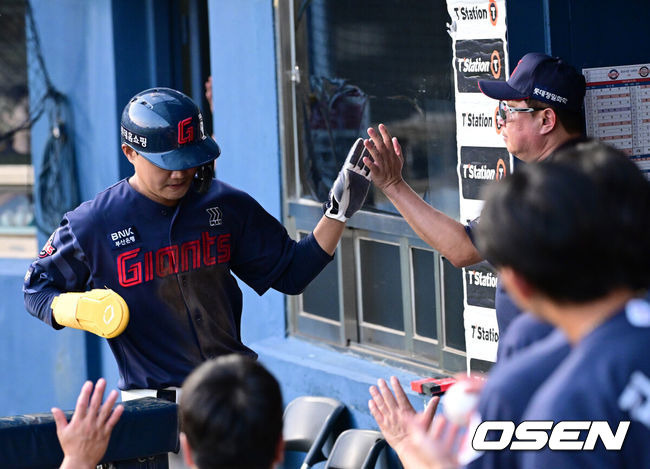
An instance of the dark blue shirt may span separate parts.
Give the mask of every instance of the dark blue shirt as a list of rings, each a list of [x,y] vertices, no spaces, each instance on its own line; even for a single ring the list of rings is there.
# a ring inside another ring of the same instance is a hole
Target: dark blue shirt
[[[500,338],[497,356],[497,361],[500,362],[508,359],[515,355],[520,351],[549,335],[555,329],[552,325],[540,319],[528,312],[524,312],[514,318],[508,327],[508,332],[504,337]]]
[[[208,358],[235,352],[257,356],[241,342],[240,329],[243,297],[233,273],[260,294],[272,287],[286,293],[300,293],[332,258],[322,250],[312,234],[297,243],[291,239],[283,226],[260,206],[251,196],[215,179],[206,195],[190,191],[174,208],[160,205],[133,189],[124,179],[67,214],[25,276],[25,304],[29,312],[53,327],[60,328],[53,320],[50,305],[53,298],[63,292],[84,291],[89,288],[111,288],[123,297],[130,310],[130,323],[121,335],[108,341],[118,364],[121,389],[143,388],[160,389],[171,386],[181,386],[185,378],[195,367]]]
[[[650,462],[650,338],[650,305],[642,300],[631,300],[626,308],[600,325],[577,343],[562,364],[536,392],[524,415],[524,420],[551,420],[555,422],[566,420],[605,420],[614,433],[621,421],[631,421],[621,451],[606,450],[600,440],[592,451],[551,451],[547,447],[539,451],[526,451],[519,455],[523,468],[650,468]],[[582,441],[587,432],[581,432]]]
[[[535,323],[526,323],[526,327],[522,327],[517,330],[512,338],[509,329],[512,322],[521,315],[522,311],[514,302],[503,286],[501,281],[497,280],[495,295],[495,305],[496,315],[499,331],[499,339],[497,353],[497,359],[508,356],[525,346],[548,335],[552,328],[546,324],[541,322]],[[475,243],[473,231],[481,220],[477,218],[464,227],[472,242]],[[502,349],[504,342],[509,344],[505,356]]]
[[[569,354],[570,346],[563,332],[556,329],[552,334],[518,353],[517,359],[500,361],[492,368],[487,381],[481,393],[477,410],[478,414],[476,421],[509,420],[517,424],[521,422],[525,410],[533,394]],[[475,459],[466,465],[470,469],[498,469],[514,467],[516,462],[515,453],[506,449],[501,451],[487,451],[475,454]],[[486,440],[498,440],[501,435],[488,432]]]

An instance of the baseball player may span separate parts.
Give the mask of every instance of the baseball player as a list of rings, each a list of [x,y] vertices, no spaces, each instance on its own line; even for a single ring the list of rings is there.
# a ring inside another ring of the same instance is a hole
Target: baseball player
[[[583,143],[554,157],[553,162],[540,165],[537,172],[525,171],[502,187],[496,186],[485,206],[477,237],[483,253],[499,267],[504,283],[518,303],[554,325],[565,334],[571,346],[569,355],[536,392],[527,407],[522,420],[581,421],[607,421],[614,432],[621,422],[631,422],[621,451],[609,451],[599,442],[594,449],[567,451],[550,450],[548,445],[538,451],[525,453],[521,459],[523,467],[650,467],[650,414],[646,411],[650,392],[650,366],[646,358],[650,341],[650,305],[635,296],[650,283],[650,221],[650,187],[636,166],[618,151],[599,142]],[[516,207],[510,201],[514,195],[519,202]]]
[[[255,353],[243,344],[240,337],[242,295],[233,273],[261,295],[270,287],[287,294],[299,294],[331,259],[347,219],[362,206],[370,183],[369,171],[362,164],[363,147],[361,138],[353,146],[325,204],[324,215],[310,235],[298,242],[291,239],[283,226],[246,193],[214,178],[214,161],[221,152],[216,142],[204,134],[202,116],[197,106],[185,95],[169,88],[155,88],[136,94],[124,108],[121,121],[122,151],[136,171],[134,175],[111,186],[66,215],[26,273],[24,287],[26,310],[54,328],[71,327],[85,330],[107,338],[118,365],[120,377],[118,385],[123,391],[148,390],[144,393],[123,394],[123,398],[165,394],[161,390],[180,387],[189,373],[206,359],[234,352],[254,357]]]
[[[532,396],[569,354],[570,346],[565,334],[560,330],[554,330],[552,333],[520,351],[515,360],[508,360],[498,363],[491,369],[489,377],[481,391],[477,408],[471,420],[468,434],[473,435],[478,424],[483,421],[513,421],[516,425],[522,422],[523,416]],[[516,467],[516,453],[510,450],[475,452],[470,445],[463,447],[460,459],[470,469],[495,469]],[[499,432],[487,432],[486,441],[499,440]]]
[[[499,122],[502,127],[501,133],[508,151],[525,163],[536,163],[547,159],[554,151],[583,140],[581,108],[585,92],[585,80],[575,69],[558,58],[539,53],[528,53],[521,59],[507,82],[501,81],[479,80],[479,89],[488,97],[499,100]],[[414,192],[403,179],[401,173],[403,162],[402,150],[397,139],[392,137],[385,126],[380,125],[378,131],[368,129],[369,139],[365,143],[374,160],[367,158],[365,162],[372,172],[373,183],[384,192],[409,224],[422,239],[442,254],[456,267],[464,267],[483,261],[484,255],[475,247],[473,234],[478,224],[478,219],[466,225],[461,224],[428,204]],[[495,305],[500,337],[498,353],[499,359],[503,358],[501,346],[510,322],[521,313],[499,281],[496,288]],[[552,328],[545,323],[530,331],[530,337],[514,341],[528,343],[549,333]]]

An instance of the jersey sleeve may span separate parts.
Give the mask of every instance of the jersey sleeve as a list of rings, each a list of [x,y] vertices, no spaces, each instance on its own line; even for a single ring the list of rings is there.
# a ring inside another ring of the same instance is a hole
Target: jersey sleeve
[[[480,221],[480,217],[477,218],[471,221],[466,225],[464,225],[465,230],[473,245],[476,247],[476,242],[474,232]]]
[[[313,232],[296,243],[292,258],[287,267],[273,284],[273,288],[283,293],[293,295],[302,293],[307,286],[323,269],[333,258],[320,247],[313,234]]]
[[[64,292],[77,291],[85,291],[90,277],[90,271],[85,261],[85,256],[72,230],[69,219],[65,216],[58,229],[52,234],[39,254],[38,258],[30,265],[24,279],[23,289],[25,306],[28,312],[56,329],[62,328],[53,320],[50,306],[53,298]]]
[[[260,295],[272,287],[284,293],[292,294],[301,292],[306,286],[324,267],[332,258],[323,251],[311,235],[297,243],[290,237],[282,224],[262,208],[252,197],[245,194],[246,210],[238,215],[244,217],[239,231],[234,237],[233,244],[234,248],[231,267],[233,272]]]

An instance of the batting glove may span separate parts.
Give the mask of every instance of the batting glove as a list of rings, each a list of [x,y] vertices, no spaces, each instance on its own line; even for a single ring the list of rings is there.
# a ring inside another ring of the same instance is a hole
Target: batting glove
[[[329,193],[328,199],[324,206],[324,214],[328,217],[345,223],[353,214],[361,208],[366,198],[369,189],[371,178],[369,169],[363,162],[363,156],[371,156],[363,144],[363,139],[359,138],[352,146],[347,156],[342,168]]]

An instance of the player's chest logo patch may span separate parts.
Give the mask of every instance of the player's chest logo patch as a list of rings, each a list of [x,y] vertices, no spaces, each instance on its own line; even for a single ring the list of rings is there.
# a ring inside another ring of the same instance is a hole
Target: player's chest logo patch
[[[212,226],[217,226],[222,224],[223,222],[223,216],[221,211],[219,207],[216,206],[211,208],[206,209],[207,214],[208,212],[209,218],[209,225]]]
[[[140,238],[134,225],[128,227],[122,228],[113,232],[108,235],[109,240],[112,249],[119,249],[123,247],[128,246],[140,241]]]

